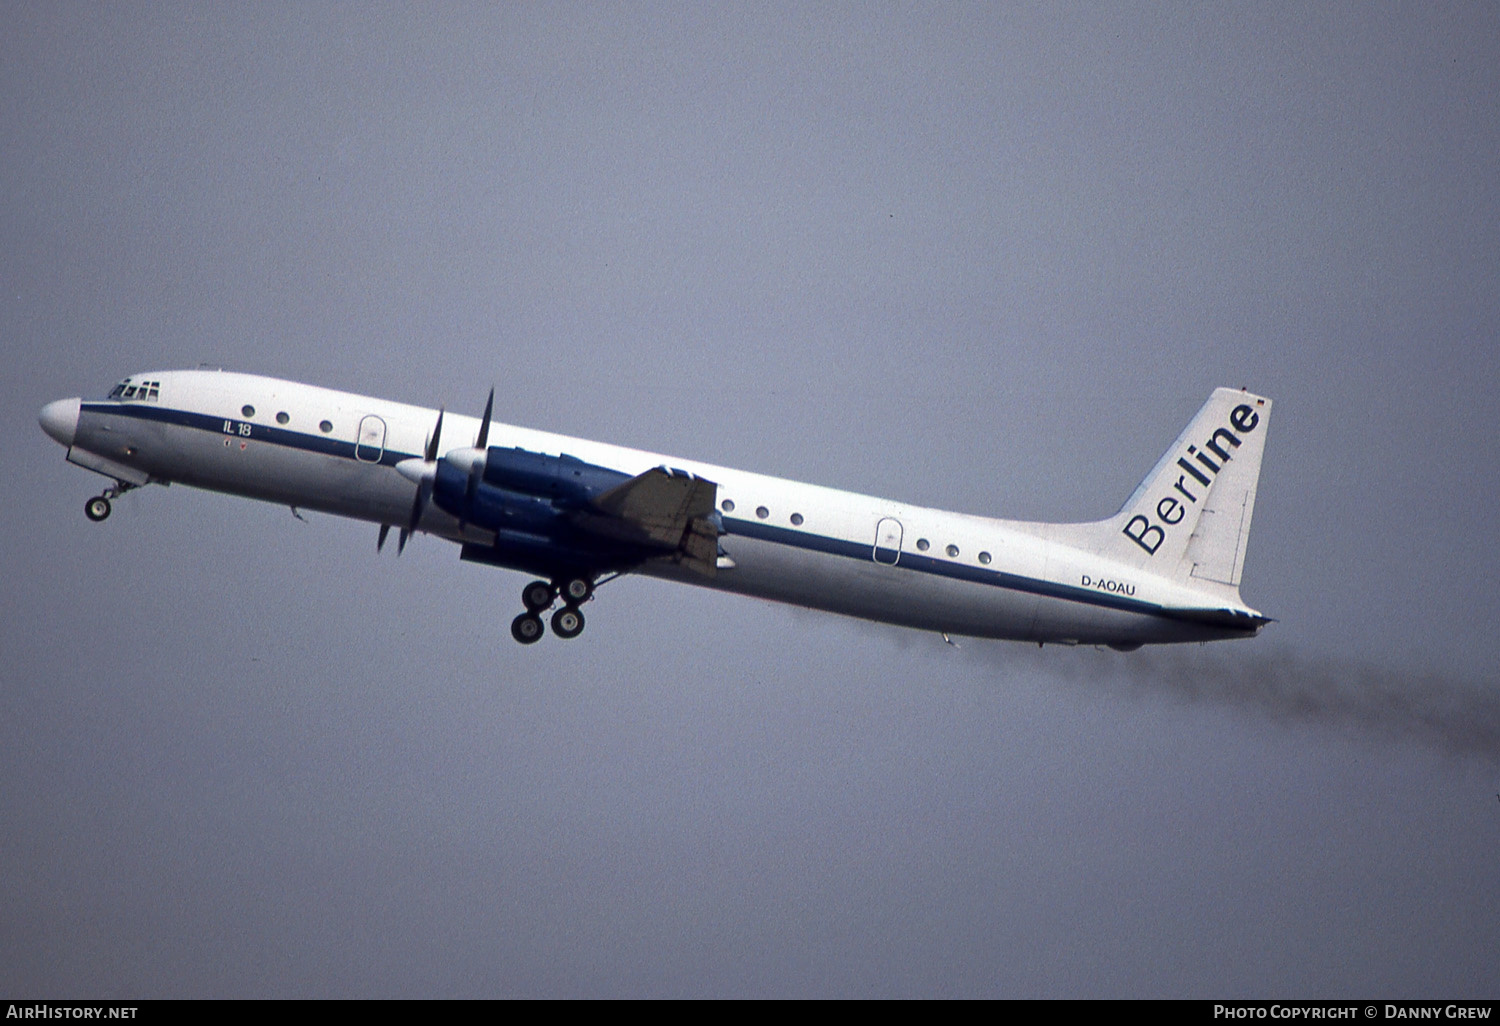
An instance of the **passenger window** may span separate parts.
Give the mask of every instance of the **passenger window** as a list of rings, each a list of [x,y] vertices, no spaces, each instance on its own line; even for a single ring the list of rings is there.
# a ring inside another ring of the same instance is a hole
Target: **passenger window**
[[[920,538],[916,543],[917,550],[921,552],[925,552],[929,550],[930,544],[928,540],[924,538]]]
[[[324,434],[332,432],[333,426],[331,422],[325,419],[320,422],[319,427]]]
[[[761,506],[756,508],[756,516],[761,519],[766,519],[769,515],[769,511],[767,507]]]
[[[276,413],[276,420],[278,424],[283,425],[287,424],[289,421],[289,416],[285,411]]]
[[[946,549],[947,555],[952,558],[956,558],[959,554],[959,548],[955,545],[949,544]]]
[[[991,562],[991,554],[986,551],[981,551],[978,558],[980,563],[987,565]]]
[[[730,499],[726,499],[721,502],[721,507],[724,512],[733,512],[735,508],[735,503]]]
[[[800,513],[793,513],[790,518],[790,522],[795,526],[800,526],[804,523],[804,519]]]
[[[255,409],[252,405],[246,404],[241,409],[242,416],[246,418],[253,418],[255,414]]]

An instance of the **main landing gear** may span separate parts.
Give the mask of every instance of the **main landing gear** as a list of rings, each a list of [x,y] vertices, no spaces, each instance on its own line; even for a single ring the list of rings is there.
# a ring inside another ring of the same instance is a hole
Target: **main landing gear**
[[[592,597],[595,583],[588,577],[568,577],[551,583],[539,580],[527,584],[522,590],[522,601],[527,611],[514,618],[511,629],[514,640],[523,644],[531,644],[540,640],[545,631],[542,617],[560,597],[564,602],[562,608],[553,613],[550,620],[553,633],[564,640],[578,637],[584,629],[585,620],[578,606]]]
[[[85,506],[85,515],[90,521],[101,522],[109,516],[112,510],[111,500],[118,497],[137,486],[122,482],[117,482],[115,486],[107,489],[99,495],[88,500]]]

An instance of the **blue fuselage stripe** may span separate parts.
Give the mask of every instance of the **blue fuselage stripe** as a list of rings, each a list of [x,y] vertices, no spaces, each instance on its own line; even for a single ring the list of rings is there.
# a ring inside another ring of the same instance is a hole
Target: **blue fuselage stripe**
[[[261,424],[239,418],[227,418],[147,404],[94,402],[81,404],[81,412],[119,416],[200,430],[217,435],[253,440],[306,451],[377,465],[393,466],[416,455],[383,448],[379,458],[374,460],[357,457],[356,443],[323,435],[316,435],[281,427]],[[229,424],[234,430],[225,430]]]
[[[1022,592],[1132,612],[1173,618],[1172,612],[1154,603],[1041,580],[1011,573],[947,561],[918,553],[902,551],[892,567]],[[855,542],[739,518],[723,517],[725,534],[736,534],[774,543],[856,559],[866,563],[874,560],[874,545],[869,542]]]

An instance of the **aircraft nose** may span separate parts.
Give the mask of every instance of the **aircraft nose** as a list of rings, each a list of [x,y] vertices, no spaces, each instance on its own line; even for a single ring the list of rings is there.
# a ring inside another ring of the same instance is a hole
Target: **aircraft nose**
[[[43,407],[39,416],[40,425],[45,432],[60,444],[71,448],[75,434],[80,411],[80,398],[71,398],[50,402]]]

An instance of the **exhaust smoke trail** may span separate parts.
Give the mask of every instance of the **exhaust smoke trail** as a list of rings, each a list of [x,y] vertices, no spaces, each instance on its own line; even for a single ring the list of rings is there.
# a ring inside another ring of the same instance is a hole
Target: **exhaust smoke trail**
[[[1500,687],[1433,673],[1407,673],[1354,662],[1282,652],[1247,652],[1240,643],[1216,648],[1185,647],[1149,649],[1126,654],[1085,649],[1066,650],[1026,648],[1024,658],[1013,647],[970,643],[965,650],[1014,668],[1021,663],[1117,695],[1123,682],[1139,693],[1158,694],[1186,702],[1204,702],[1256,711],[1278,721],[1358,730],[1395,739],[1416,742],[1452,755],[1479,756],[1500,764]]]

